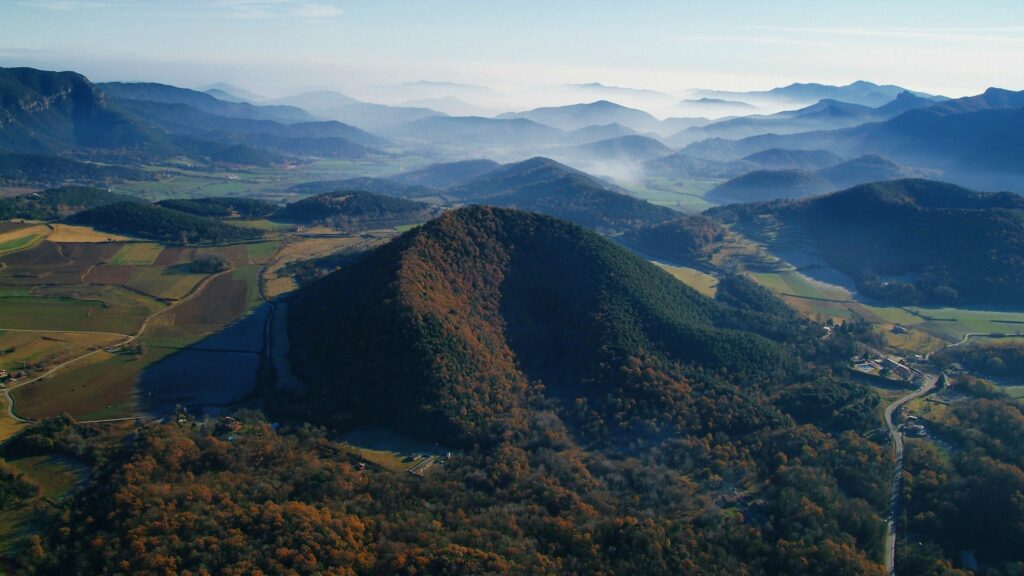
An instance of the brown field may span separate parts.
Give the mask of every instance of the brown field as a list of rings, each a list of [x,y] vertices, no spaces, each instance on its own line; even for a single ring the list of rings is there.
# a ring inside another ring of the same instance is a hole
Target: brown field
[[[242,244],[237,245],[196,248],[193,257],[205,254],[216,254],[220,255],[228,260],[231,267],[238,267],[250,264],[249,249],[248,245]]]
[[[185,302],[167,313],[174,315],[174,325],[178,327],[222,325],[233,321],[240,317],[246,310],[248,287],[246,280],[236,278],[233,273],[224,273],[211,280],[196,297]]]
[[[165,247],[156,258],[153,262],[153,265],[160,266],[172,266],[181,263],[190,261],[195,248],[179,247]]]
[[[101,232],[89,227],[83,226],[75,226],[59,223],[55,223],[51,225],[53,229],[48,236],[48,240],[55,242],[82,243],[92,243],[97,242],[102,243],[116,241],[130,240],[129,237],[119,235],[105,232]]]
[[[62,253],[73,262],[91,265],[110,262],[123,245],[114,241],[113,243],[59,243]]]
[[[22,229],[36,225],[37,224],[31,223],[12,221],[0,221],[0,234],[4,234],[10,232]]]
[[[130,265],[100,265],[92,268],[85,277],[84,282],[92,284],[104,284],[121,285],[127,282],[135,267]]]
[[[40,269],[47,270],[64,265],[70,264],[70,260],[63,255],[59,244],[44,241],[29,249],[23,250],[4,256],[3,263],[5,267],[4,272],[13,269]]]

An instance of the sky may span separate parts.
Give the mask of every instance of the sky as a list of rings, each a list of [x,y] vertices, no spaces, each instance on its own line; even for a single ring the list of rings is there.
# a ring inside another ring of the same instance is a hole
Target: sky
[[[271,97],[313,89],[339,90],[355,96],[386,100],[401,97],[381,87],[422,80],[483,85],[516,97],[541,96],[555,85],[590,82],[656,90],[680,97],[697,88],[740,90],[764,89],[796,82],[847,83],[861,79],[950,96],[976,94],[991,86],[1024,90],[1024,2],[1017,0],[890,0],[884,1],[788,0],[637,0],[618,2],[599,0],[518,0],[512,3],[482,0],[148,0],[0,0],[0,66],[20,66],[79,71],[95,81],[156,81],[194,88],[222,81]]]

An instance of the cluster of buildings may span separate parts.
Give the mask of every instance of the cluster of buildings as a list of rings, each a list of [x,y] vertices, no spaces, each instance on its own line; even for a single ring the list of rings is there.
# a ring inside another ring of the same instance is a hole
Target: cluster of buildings
[[[919,370],[907,365],[903,359],[886,355],[866,353],[862,356],[856,356],[850,359],[853,369],[866,374],[899,380],[910,381],[922,375]]]

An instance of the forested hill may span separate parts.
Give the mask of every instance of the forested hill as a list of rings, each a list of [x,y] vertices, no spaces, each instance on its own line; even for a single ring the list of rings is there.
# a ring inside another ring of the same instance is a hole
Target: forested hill
[[[278,208],[275,204],[257,199],[241,197],[208,197],[192,199],[170,199],[157,202],[159,206],[195,215],[219,218],[264,218],[274,213]]]
[[[88,225],[105,232],[120,234],[172,244],[203,244],[237,242],[259,238],[263,234],[258,230],[227,224],[216,219],[199,216],[155,205],[132,202],[122,202],[102,206],[81,212],[68,219],[69,222]]]
[[[777,236],[779,225],[804,234],[832,265],[855,279],[861,292],[876,298],[903,304],[959,304],[1024,306],[1024,197],[1010,193],[982,193],[939,182],[913,179],[863,185],[825,196],[800,200],[729,206],[712,209],[708,214],[727,222],[734,222],[746,233],[768,239],[768,232]]]
[[[436,210],[427,204],[409,200],[359,191],[337,191],[314,196],[291,203],[274,214],[271,218],[276,221],[300,224],[327,224],[339,227],[381,225],[390,225],[425,221],[435,214]]]
[[[552,451],[571,451],[587,462],[608,462],[608,467],[569,473],[607,491],[600,506],[610,511],[630,509],[635,498],[649,502],[650,521],[668,533],[701,530],[684,510],[695,493],[714,494],[723,476],[763,496],[764,508],[734,526],[742,544],[725,553],[732,572],[780,573],[813,556],[820,573],[880,574],[873,558],[883,525],[872,508],[885,506],[885,460],[882,448],[859,437],[862,431],[876,427],[877,395],[803,362],[797,347],[824,366],[848,353],[843,335],[827,342],[768,293],[740,277],[723,278],[718,294],[742,308],[707,299],[641,258],[580,227],[540,215],[488,207],[470,207],[449,212],[300,291],[290,306],[289,328],[293,365],[309,385],[303,394],[274,396],[270,406],[282,415],[345,429],[361,424],[384,424],[416,437],[481,450],[480,478],[488,478],[491,462],[511,465],[504,455],[517,455],[499,493],[522,494],[528,477],[557,483],[560,472],[529,468]],[[663,479],[618,484],[615,461],[638,459]],[[505,498],[473,482],[453,485],[451,496],[497,503]],[[682,573],[717,564],[706,557],[691,564],[633,567],[632,573]],[[674,504],[654,504],[657,493],[677,491]],[[611,552],[601,547],[596,565],[608,566]],[[862,462],[845,466],[839,461],[856,453]],[[809,514],[822,514],[828,521],[801,522]],[[582,495],[573,487],[564,493],[569,501]],[[691,554],[685,538],[673,549]],[[800,453],[808,445],[833,447]],[[495,542],[480,542],[483,549],[494,550]]]
[[[706,265],[708,250],[712,244],[723,239],[725,235],[725,228],[714,219],[700,215],[686,215],[658,225],[638,229],[623,235],[619,239],[622,243],[637,250],[642,254],[680,264],[695,266]]]
[[[110,192],[106,190],[82,186],[66,186],[38,192],[4,198],[0,198],[0,219],[21,218],[40,220],[54,220],[66,217],[84,210],[121,202],[134,201],[131,197]]]

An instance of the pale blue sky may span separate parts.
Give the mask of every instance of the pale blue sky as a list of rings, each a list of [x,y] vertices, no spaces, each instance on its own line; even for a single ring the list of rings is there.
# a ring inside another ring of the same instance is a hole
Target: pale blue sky
[[[324,0],[160,0],[131,2],[114,0],[0,0],[0,64],[79,70],[95,80],[152,80],[194,86],[223,80],[271,95],[313,88],[333,88],[358,93],[368,86],[423,79],[485,84],[507,90],[574,82],[591,82],[650,88],[681,94],[698,87],[733,89],[767,88],[796,81],[843,83],[863,79],[956,96],[978,92],[990,85],[1024,89],[1024,2],[1017,0],[841,1],[673,1],[527,0],[514,2],[405,0],[328,1]]]

